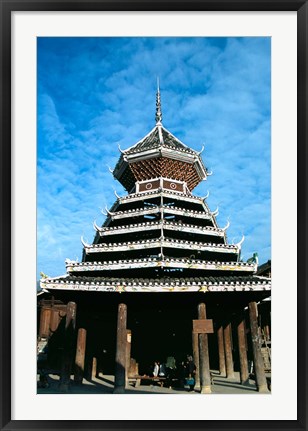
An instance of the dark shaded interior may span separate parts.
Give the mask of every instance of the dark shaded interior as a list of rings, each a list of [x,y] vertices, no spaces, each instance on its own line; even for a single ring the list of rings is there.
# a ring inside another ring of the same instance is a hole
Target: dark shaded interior
[[[139,372],[143,374],[151,373],[154,360],[164,362],[168,356],[174,356],[178,362],[185,359],[187,354],[192,354],[192,320],[198,318],[198,304],[205,301],[207,305],[207,318],[213,319],[214,330],[229,319],[233,322],[233,342],[234,364],[235,370],[239,370],[239,363],[237,355],[237,341],[236,328],[237,316],[242,314],[249,301],[259,301],[266,296],[266,292],[230,292],[205,294],[201,293],[123,293],[119,294],[95,292],[61,292],[57,291],[57,299],[66,304],[69,300],[77,302],[77,328],[85,328],[87,332],[85,371],[85,377],[90,379],[93,358],[97,358],[97,370],[105,374],[114,374],[117,325],[117,312],[119,303],[125,303],[127,307],[127,327],[132,333],[131,357],[135,359],[139,365]],[[65,317],[60,323],[55,333],[51,334],[48,347],[48,360],[51,368],[60,369],[61,352],[64,346],[64,333]],[[215,333],[208,335],[210,360],[211,369],[218,369],[218,358],[217,337]],[[251,357],[251,349],[248,342],[248,357]]]

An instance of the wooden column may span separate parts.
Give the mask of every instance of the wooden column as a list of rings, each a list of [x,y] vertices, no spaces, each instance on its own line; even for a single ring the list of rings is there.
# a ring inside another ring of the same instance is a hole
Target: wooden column
[[[238,342],[239,353],[240,365],[240,380],[241,384],[247,384],[249,379],[248,366],[247,354],[246,333],[245,320],[243,316],[239,321],[237,326]]]
[[[64,344],[61,369],[60,382],[60,390],[65,392],[69,389],[70,377],[72,369],[74,341],[75,337],[76,317],[76,311],[77,307],[75,302],[69,302],[67,305],[66,314],[65,329],[64,340]]]
[[[231,324],[230,322],[224,325],[224,346],[225,352],[226,370],[226,374],[227,378],[234,378],[234,366],[232,352],[232,339]]]
[[[220,325],[217,330],[218,351],[219,355],[219,371],[221,376],[226,376],[226,368],[225,357],[224,342],[223,331],[223,327],[224,326]]]
[[[76,353],[75,360],[75,370],[74,379],[75,383],[80,384],[82,384],[83,379],[84,375],[85,355],[86,347],[86,330],[83,328],[79,328],[78,332],[77,341]]]
[[[208,341],[208,337],[206,333],[199,333],[199,357],[200,375],[200,379],[201,393],[211,393],[211,380],[210,369],[209,358]],[[198,319],[206,319],[206,307],[204,303],[200,303],[198,306]]]
[[[267,309],[266,311],[265,309],[263,320],[263,330],[264,336],[266,341],[270,341],[270,314]]]
[[[92,360],[91,376],[91,380],[92,380],[97,377],[98,370],[97,367],[97,358],[95,357],[93,357]]]
[[[40,316],[39,336],[41,338],[48,338],[49,336],[50,326],[51,312],[51,308],[46,308],[45,309],[44,304],[41,309]]]
[[[129,381],[128,379],[130,371],[131,353],[131,336],[132,338],[131,330],[127,330],[126,332],[127,336],[126,343],[126,373],[125,378],[126,376],[125,385],[127,388],[129,385]]]
[[[256,302],[250,302],[248,307],[249,309],[250,326],[252,343],[253,350],[254,366],[255,376],[256,380],[257,388],[259,392],[268,392],[267,382],[264,369],[264,363],[262,355],[258,330],[258,321],[257,319],[258,315],[257,306]]]
[[[266,341],[270,341],[270,328],[268,324],[267,323],[264,327],[264,331],[265,339]]]
[[[60,319],[59,310],[56,308],[52,308],[51,311],[50,327],[50,331],[52,335],[57,329],[59,325]]]
[[[114,393],[124,393],[126,377],[126,371],[125,373],[126,365],[126,359],[127,337],[126,327],[127,323],[127,306],[121,302],[118,307],[117,333],[116,352],[115,377],[115,382]]]
[[[192,342],[193,354],[194,362],[196,367],[195,380],[195,389],[198,390],[200,389],[200,376],[199,357],[199,352],[198,337],[198,333],[192,333]]]

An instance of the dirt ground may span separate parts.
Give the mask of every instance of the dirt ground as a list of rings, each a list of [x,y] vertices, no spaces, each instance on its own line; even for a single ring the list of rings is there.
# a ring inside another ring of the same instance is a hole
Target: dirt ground
[[[250,379],[248,383],[244,385],[240,385],[239,373],[235,373],[235,378],[231,379],[224,376],[220,376],[218,371],[211,371],[213,383],[211,389],[213,394],[258,394],[254,380]],[[75,385],[72,375],[71,380],[67,393],[74,394],[113,394],[114,386],[114,376],[101,374],[89,381],[84,379],[82,385]],[[194,392],[189,392],[189,387],[184,385],[184,388],[170,387],[160,387],[158,383],[152,382],[152,384],[141,383],[140,387],[135,387],[133,383],[130,384],[128,388],[125,389],[125,394],[177,394],[200,395],[200,391],[196,388]],[[55,374],[49,374],[46,376],[47,382],[47,387],[42,387],[38,376],[38,385],[37,394],[56,394],[63,393],[59,387],[59,375]],[[268,381],[270,383],[270,375],[267,375]]]

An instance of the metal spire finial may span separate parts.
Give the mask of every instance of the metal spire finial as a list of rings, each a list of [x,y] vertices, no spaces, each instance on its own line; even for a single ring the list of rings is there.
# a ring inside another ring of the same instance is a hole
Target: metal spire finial
[[[160,92],[159,83],[159,79],[157,76],[157,85],[156,102],[156,116],[155,114],[156,125],[161,125],[162,123],[162,118],[161,105]]]

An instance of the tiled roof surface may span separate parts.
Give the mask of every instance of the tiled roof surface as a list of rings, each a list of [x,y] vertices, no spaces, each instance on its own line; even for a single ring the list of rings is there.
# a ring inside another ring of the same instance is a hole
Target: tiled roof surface
[[[165,147],[170,147],[170,148],[194,154],[195,152],[184,144],[167,130],[161,126],[156,126],[151,132],[133,146],[123,152],[126,154],[137,153],[137,152],[144,151],[161,146],[162,145]],[[161,136],[159,135],[161,131]]]

